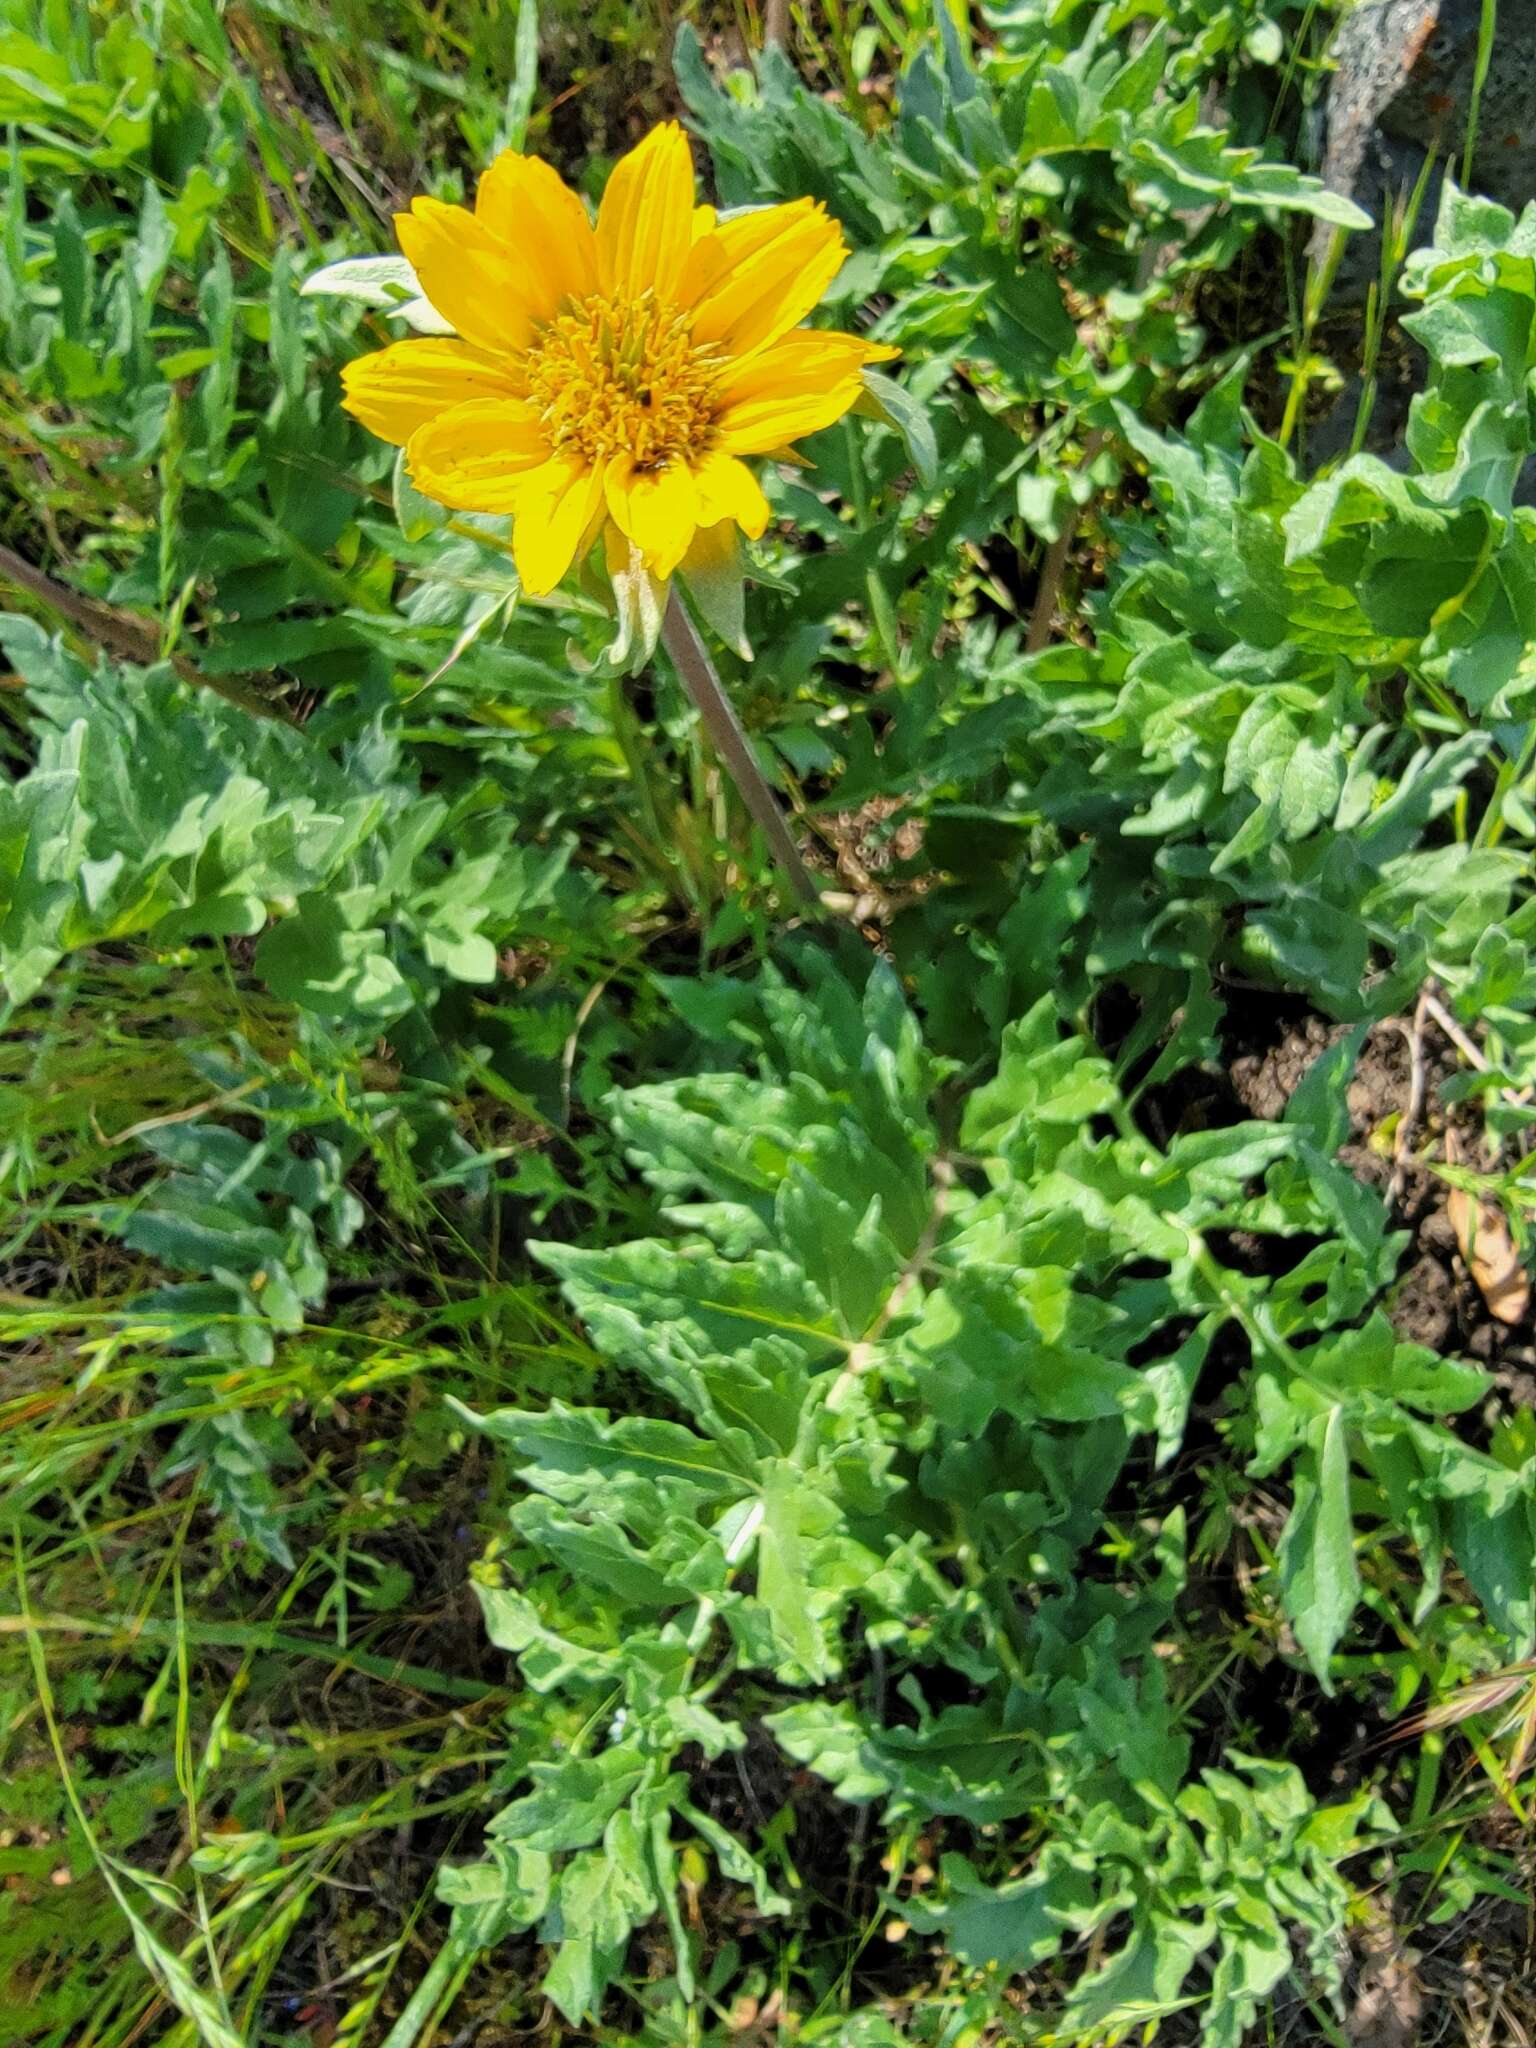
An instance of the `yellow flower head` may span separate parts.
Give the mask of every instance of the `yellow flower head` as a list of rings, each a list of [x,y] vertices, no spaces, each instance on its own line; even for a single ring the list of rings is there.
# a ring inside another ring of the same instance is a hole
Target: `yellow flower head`
[[[848,254],[838,225],[808,199],[722,218],[696,202],[691,154],[681,128],[666,123],[615,166],[593,226],[581,201],[542,160],[504,151],[479,181],[474,212],[421,197],[397,221],[399,240],[424,296],[451,334],[405,340],[351,363],[344,373],[347,408],[378,436],[403,447],[410,478],[421,493],[451,508],[513,516],[513,554],[526,592],[547,594],[601,535],[611,570],[665,582],[677,569],[706,578],[735,561],[737,528],[754,539],[766,529],[769,508],[744,456],[769,454],[836,421],[862,397],[862,369],[897,352],[846,334],[798,328],[827,290]]]

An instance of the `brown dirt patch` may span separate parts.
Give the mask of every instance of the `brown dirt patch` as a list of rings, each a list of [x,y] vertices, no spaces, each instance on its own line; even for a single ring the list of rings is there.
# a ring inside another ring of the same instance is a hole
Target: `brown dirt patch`
[[[1433,1169],[1446,1158],[1449,1139],[1463,1164],[1486,1167],[1481,1115],[1474,1104],[1447,1104],[1442,1094],[1447,1080],[1465,1070],[1463,1057],[1430,1017],[1416,1025],[1412,1017],[1391,1017],[1371,1027],[1346,1090],[1351,1132],[1338,1157],[1358,1179],[1390,1200],[1394,1223],[1411,1235],[1386,1311],[1402,1337],[1440,1352],[1460,1352],[1489,1366],[1514,1402],[1533,1406],[1536,1358],[1530,1317],[1510,1327],[1492,1317],[1466,1266],[1447,1208],[1448,1185]],[[1275,1040],[1238,1052],[1227,1069],[1232,1090],[1251,1115],[1278,1119],[1316,1059],[1350,1031],[1313,1014],[1284,1026]],[[1396,1145],[1415,1093],[1415,1058],[1419,1062],[1421,1102],[1401,1158]]]

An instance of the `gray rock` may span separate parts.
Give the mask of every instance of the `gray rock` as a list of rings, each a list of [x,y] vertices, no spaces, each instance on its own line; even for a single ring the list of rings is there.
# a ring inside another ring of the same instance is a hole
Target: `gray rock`
[[[1430,150],[1437,160],[1419,223],[1424,230],[1432,223],[1445,168],[1461,177],[1483,0],[1361,0],[1337,30],[1333,51],[1336,68],[1328,94],[1323,178],[1333,189],[1349,194],[1380,223],[1399,198],[1412,190]],[[1536,0],[1500,0],[1491,65],[1481,98],[1471,186],[1518,211],[1536,192]],[[1335,287],[1341,296],[1360,296],[1379,270],[1379,241],[1375,235],[1353,236]],[[1312,241],[1314,254],[1326,247],[1329,230],[1321,229]]]
[[[1490,69],[1481,95],[1471,181],[1472,188],[1518,211],[1536,194],[1536,126],[1531,117],[1536,91],[1536,0],[1500,0]],[[1459,169],[1465,145],[1482,8],[1480,0],[1439,0],[1434,24],[1407,73],[1403,88],[1382,110],[1383,132],[1426,150],[1437,145],[1441,156]]]
[[[1405,90],[1414,63],[1436,27],[1439,0],[1361,0],[1337,29],[1332,48],[1334,68],[1327,95],[1326,144],[1322,173],[1330,188],[1361,200],[1370,182],[1367,164],[1383,113]]]

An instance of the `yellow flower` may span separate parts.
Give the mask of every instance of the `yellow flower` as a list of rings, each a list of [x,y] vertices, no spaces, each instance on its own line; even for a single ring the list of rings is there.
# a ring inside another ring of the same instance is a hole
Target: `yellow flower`
[[[801,328],[848,255],[838,225],[808,199],[724,217],[695,202],[692,156],[675,122],[654,131],[612,171],[594,228],[581,201],[542,160],[504,151],[479,181],[474,211],[420,197],[396,220],[400,244],[424,296],[452,334],[407,339],[351,363],[344,373],[346,407],[376,435],[403,447],[410,478],[421,493],[452,508],[513,516],[512,548],[524,590],[545,595],[601,536],[615,581],[640,575],[654,600],[676,569],[705,581],[736,569],[737,529],[756,539],[768,524],[768,503],[744,457],[784,452],[795,438],[832,425],[863,396],[862,369],[897,352],[849,335]]]

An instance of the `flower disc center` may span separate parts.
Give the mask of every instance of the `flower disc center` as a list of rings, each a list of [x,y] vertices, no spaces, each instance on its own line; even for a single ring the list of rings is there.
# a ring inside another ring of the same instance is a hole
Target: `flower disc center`
[[[540,409],[554,451],[581,455],[594,466],[626,453],[642,468],[658,468],[673,460],[693,461],[706,451],[714,426],[714,396],[721,368],[709,351],[694,349],[687,317],[659,303],[650,289],[630,300],[595,295],[571,303],[535,337],[526,361],[530,402]]]

